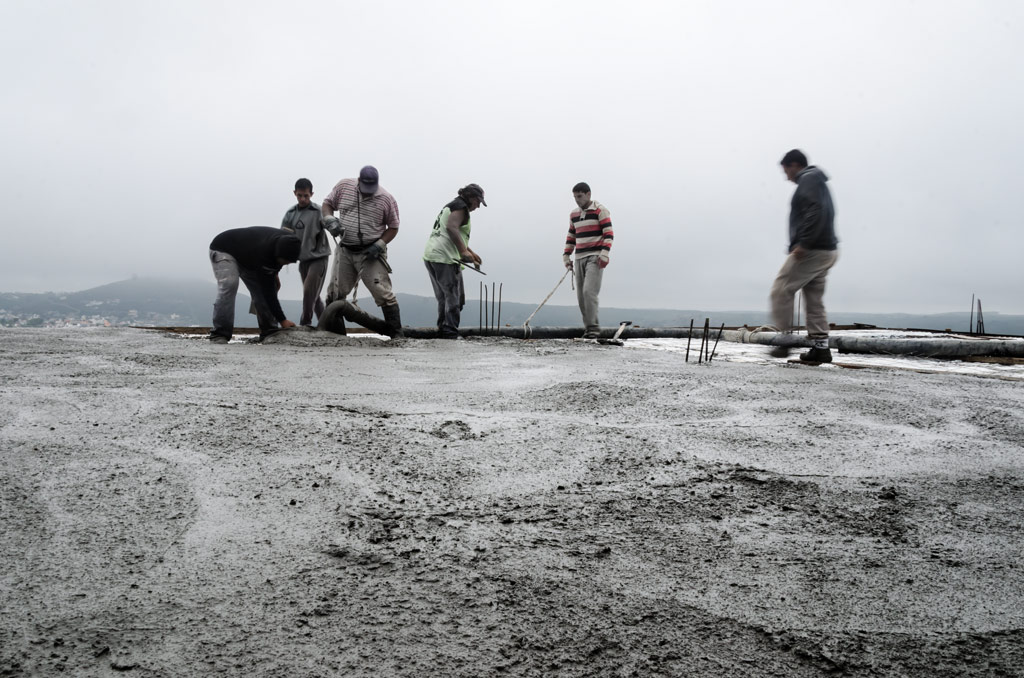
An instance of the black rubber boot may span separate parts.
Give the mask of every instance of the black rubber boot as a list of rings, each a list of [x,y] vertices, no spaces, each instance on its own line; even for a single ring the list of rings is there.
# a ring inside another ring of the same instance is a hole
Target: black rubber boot
[[[342,311],[345,302],[333,302],[326,307],[322,315],[319,316],[317,329],[331,332],[346,336],[346,328]]]
[[[400,339],[405,337],[402,327],[399,305],[395,304],[382,307],[384,318],[388,328],[388,334],[391,338]]]
[[[800,354],[800,359],[802,362],[825,363],[832,363],[832,356],[829,348],[825,348],[813,347],[807,352]]]

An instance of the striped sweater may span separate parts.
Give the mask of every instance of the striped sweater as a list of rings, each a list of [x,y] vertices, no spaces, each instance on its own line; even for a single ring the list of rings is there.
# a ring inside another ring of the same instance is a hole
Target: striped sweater
[[[608,261],[614,236],[609,210],[597,201],[592,201],[586,209],[575,209],[570,216],[570,223],[562,259],[567,266],[570,262],[570,256],[574,250],[577,259],[596,255]]]

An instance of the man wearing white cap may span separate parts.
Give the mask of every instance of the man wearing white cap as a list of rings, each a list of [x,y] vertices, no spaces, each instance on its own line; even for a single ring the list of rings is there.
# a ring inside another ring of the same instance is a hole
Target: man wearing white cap
[[[361,169],[358,179],[342,179],[323,201],[321,209],[325,228],[340,239],[335,255],[331,278],[327,292],[327,304],[344,298],[351,292],[357,281],[361,280],[383,313],[385,321],[395,336],[403,336],[398,302],[392,290],[387,261],[387,245],[396,237],[399,226],[399,213],[397,203],[391,194],[379,185],[379,173],[375,167],[366,166]]]

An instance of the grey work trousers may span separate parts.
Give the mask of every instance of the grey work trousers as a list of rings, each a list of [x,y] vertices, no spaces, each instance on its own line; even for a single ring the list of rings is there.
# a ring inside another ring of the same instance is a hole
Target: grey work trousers
[[[367,257],[363,252],[349,249],[343,246],[338,246],[335,251],[335,255],[331,278],[327,293],[327,303],[345,299],[360,279],[379,307],[394,305],[398,303],[392,289],[391,281],[384,263],[380,259]],[[382,256],[386,258],[386,248]]]
[[[600,330],[599,317],[599,303],[598,298],[602,283],[603,271],[599,264],[599,256],[590,256],[575,259],[574,266],[574,274],[578,304],[581,312],[586,332],[595,332]]]
[[[235,315],[235,302],[239,281],[243,281],[252,298],[262,336],[269,334],[279,328],[279,324],[271,312],[258,277],[254,272],[240,267],[233,256],[224,252],[210,250],[209,254],[218,289],[218,295],[214,303],[211,336],[215,335],[232,338]]]
[[[773,284],[770,295],[772,314],[775,326],[784,333],[792,329],[795,292],[802,290],[806,312],[807,335],[811,339],[828,339],[829,329],[823,300],[828,272],[838,259],[838,250],[807,250],[802,257],[798,258],[792,253],[787,257]]]
[[[447,264],[428,261],[424,260],[437,302],[437,327],[442,337],[449,338],[457,336],[461,318],[461,311],[465,302],[463,278],[460,264]]]
[[[320,296],[326,277],[328,261],[328,257],[314,259],[300,262],[298,267],[303,286],[302,312],[299,325],[311,325],[314,311],[318,320],[321,316],[325,307],[324,303]]]

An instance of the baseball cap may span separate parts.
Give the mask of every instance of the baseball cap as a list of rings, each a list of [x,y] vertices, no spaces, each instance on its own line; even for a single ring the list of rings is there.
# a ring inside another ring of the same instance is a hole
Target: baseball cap
[[[377,169],[372,166],[365,166],[360,170],[359,179],[359,192],[370,195],[377,192],[379,180],[379,174]]]
[[[482,206],[488,206],[484,198],[484,190],[477,183],[471,183],[464,188],[464,192],[467,197],[474,197],[478,198]]]

